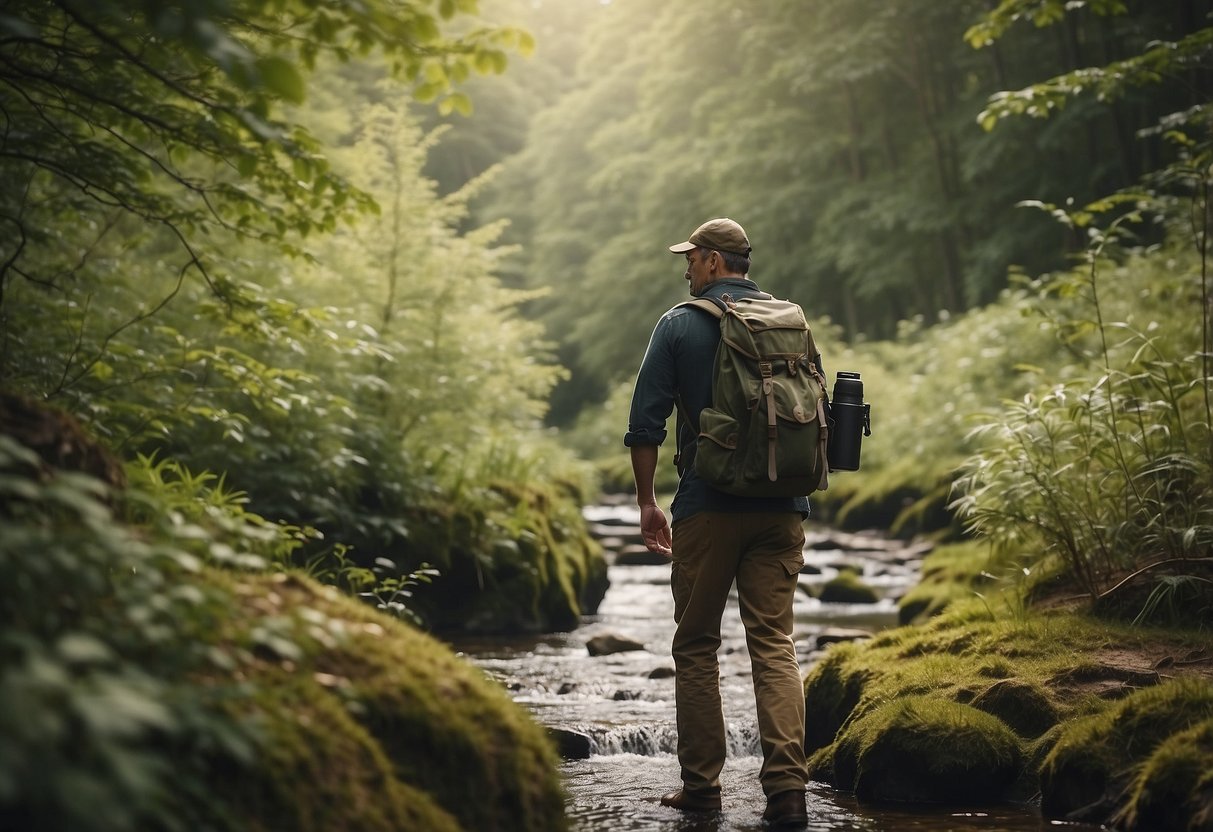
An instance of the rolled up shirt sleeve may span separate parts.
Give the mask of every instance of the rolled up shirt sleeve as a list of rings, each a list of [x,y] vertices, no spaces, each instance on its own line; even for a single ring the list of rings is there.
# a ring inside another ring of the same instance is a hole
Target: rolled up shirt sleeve
[[[629,447],[644,445],[662,445],[667,435],[665,425],[674,408],[677,385],[677,370],[673,347],[672,317],[668,314],[660,319],[653,332],[638,374],[630,409],[628,429],[624,436],[624,444]]]

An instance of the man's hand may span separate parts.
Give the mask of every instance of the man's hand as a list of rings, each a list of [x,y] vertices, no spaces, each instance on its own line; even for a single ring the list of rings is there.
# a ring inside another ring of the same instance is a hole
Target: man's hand
[[[658,457],[658,447],[654,445],[639,445],[631,447],[631,460],[637,492],[637,503],[641,512],[640,526],[643,541],[649,551],[670,557],[672,553],[672,536],[670,527],[664,513],[657,503],[654,492],[654,480]]]
[[[671,530],[664,512],[656,503],[641,505],[641,519],[640,524],[643,541],[649,551],[669,557],[672,553],[672,541]]]

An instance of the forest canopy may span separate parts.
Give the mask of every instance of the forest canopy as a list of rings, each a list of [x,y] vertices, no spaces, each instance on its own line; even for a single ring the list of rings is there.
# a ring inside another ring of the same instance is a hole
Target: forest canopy
[[[481,21],[472,2],[378,2],[348,4],[212,3],[152,4],[24,2],[0,16],[0,86],[8,126],[0,146],[0,169],[8,186],[0,197],[0,220],[9,230],[0,243],[0,378],[5,386],[78,415],[115,450],[128,459],[171,460],[184,478],[218,476],[226,492],[264,516],[301,530],[308,543],[295,557],[315,571],[362,588],[374,567],[394,581],[427,563],[440,569],[455,594],[459,560],[478,589],[461,595],[473,607],[484,601],[484,577],[512,565],[476,563],[500,539],[574,511],[570,495],[587,485],[583,470],[539,430],[549,391],[562,374],[545,345],[541,327],[518,312],[537,292],[503,287],[497,278],[500,224],[462,230],[469,192],[440,197],[421,171],[429,145],[409,107],[465,112],[470,101],[455,85],[477,73],[497,74],[534,43],[522,29]],[[476,614],[448,604],[447,614],[481,626],[570,624],[593,596],[578,597],[601,562],[578,535],[575,519],[565,546],[546,535],[521,557],[573,558],[575,575],[556,565],[512,596],[519,608]],[[552,518],[525,514],[525,508],[564,488]]]
[[[847,340],[891,338],[899,322],[922,317],[928,324],[995,300],[1016,273],[1034,275],[1066,265],[1087,243],[1038,211],[1014,207],[1025,200],[1083,206],[1130,186],[1179,157],[1168,130],[1200,115],[1207,96],[1208,4],[1203,2],[1002,2],[987,19],[991,4],[977,0],[824,3],[770,2],[743,8],[730,0],[669,4],[618,0],[586,9],[581,51],[567,92],[535,115],[527,142],[477,206],[485,217],[509,217],[508,240],[522,246],[514,264],[520,285],[552,287],[552,296],[538,307],[573,378],[556,393],[553,418],[562,424],[635,371],[652,322],[632,310],[665,308],[685,297],[680,264],[659,255],[708,216],[729,215],[747,227],[754,247],[753,274],[765,289],[800,301],[812,315],[835,322]],[[1143,242],[1158,241],[1158,232],[1142,226]],[[1019,111],[1049,119],[1004,118]]]

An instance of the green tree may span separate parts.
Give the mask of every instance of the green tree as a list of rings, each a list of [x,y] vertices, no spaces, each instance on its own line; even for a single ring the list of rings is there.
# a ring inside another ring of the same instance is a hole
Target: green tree
[[[309,131],[281,116],[281,103],[303,101],[306,74],[323,54],[343,60],[379,49],[396,75],[411,82],[418,98],[460,101],[449,86],[474,70],[501,71],[507,48],[527,44],[526,36],[513,29],[476,28],[455,39],[443,33],[438,20],[475,9],[474,0],[443,0],[436,14],[424,4],[391,0],[322,6],[290,5],[254,0],[233,4],[200,0],[178,3],[31,1],[7,5],[0,19],[0,103],[6,128],[0,150],[0,173],[8,185],[0,199],[0,222],[8,228],[0,247],[0,312],[5,292],[17,278],[56,292],[86,267],[96,241],[129,220],[158,234],[176,251],[170,270],[199,273],[219,295],[229,288],[208,267],[206,237],[223,231],[297,250],[297,237],[316,229],[333,229],[343,210],[371,205],[370,200],[333,173]],[[78,229],[92,221],[98,232],[63,236],[59,229]]]
[[[427,560],[474,583],[449,585],[445,612],[459,625],[569,627],[601,597],[603,564],[572,504],[584,482],[576,465],[536,431],[559,370],[548,358],[539,330],[516,312],[532,293],[504,290],[496,279],[496,226],[459,233],[466,194],[439,197],[420,173],[427,147],[405,105],[411,94],[455,111],[468,102],[447,87],[477,70],[500,71],[508,48],[528,46],[519,31],[469,21],[455,37],[438,30],[438,20],[474,4],[373,2],[332,8],[261,3],[142,7],[23,4],[0,21],[12,36],[0,43],[0,83],[11,128],[3,138],[0,167],[22,185],[3,192],[0,208],[20,234],[5,236],[0,374],[4,384],[72,409],[124,454],[152,454],[219,477],[263,516],[324,531],[299,554],[331,577],[354,558],[364,567],[390,556],[404,572]],[[303,100],[302,77],[318,66],[310,100]],[[523,576],[496,598],[498,574]],[[513,544],[511,560],[491,556]]]
[[[527,145],[497,182],[490,217],[508,216],[514,224],[506,239],[523,247],[516,269],[529,285],[551,286],[552,296],[538,307],[573,375],[554,400],[554,419],[566,420],[635,368],[653,316],[638,314],[685,298],[676,261],[663,270],[660,248],[709,215],[730,214],[747,226],[755,244],[754,274],[763,286],[839,323],[846,336],[889,337],[901,320],[959,312],[995,299],[1013,266],[1033,273],[1060,266],[1084,244],[1037,212],[1014,210],[1024,200],[1086,203],[1127,184],[1165,158],[1166,146],[1156,137],[1133,141],[1135,131],[1152,126],[1187,89],[1175,82],[1110,107],[1097,100],[1072,102],[1044,131],[1022,122],[986,132],[978,121],[992,94],[1138,50],[1148,39],[1186,35],[1201,25],[1186,3],[1136,3],[1123,17],[1105,18],[1085,9],[1060,28],[1018,27],[987,49],[973,50],[965,35],[990,9],[978,0],[859,2],[840,4],[768,3],[741,13],[724,0],[659,8],[614,1],[590,24],[574,88],[536,118]]]

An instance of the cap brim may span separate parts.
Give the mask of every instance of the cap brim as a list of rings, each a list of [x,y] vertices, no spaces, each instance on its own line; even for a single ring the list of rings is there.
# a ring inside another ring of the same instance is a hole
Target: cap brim
[[[678,254],[684,253],[692,250],[698,247],[696,244],[689,241],[685,241],[668,247],[670,252]]]

